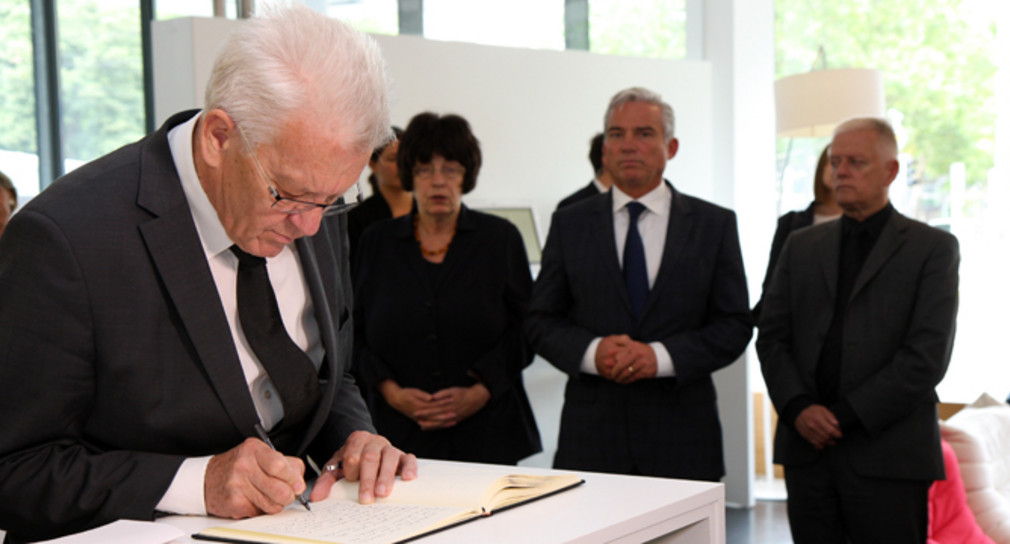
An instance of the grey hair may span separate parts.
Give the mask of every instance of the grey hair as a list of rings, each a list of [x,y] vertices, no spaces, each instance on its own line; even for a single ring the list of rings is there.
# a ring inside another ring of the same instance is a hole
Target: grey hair
[[[833,132],[833,136],[856,130],[868,129],[874,131],[878,137],[877,142],[878,146],[883,146],[881,149],[886,152],[888,159],[897,159],[898,155],[898,146],[896,136],[893,128],[887,120],[881,118],[871,117],[856,117],[844,121],[837,126]]]
[[[623,105],[629,102],[643,102],[659,106],[662,116],[664,139],[668,143],[674,136],[674,113],[672,107],[662,100],[661,95],[650,90],[640,87],[632,87],[618,92],[611,99],[604,118],[604,131],[605,133],[611,116],[614,110]]]
[[[377,43],[371,38],[335,20],[296,3],[289,6],[278,5],[266,6],[262,16],[247,20],[230,35],[216,58],[205,92],[205,108],[210,109],[221,108],[236,121],[254,146],[269,142],[274,138],[283,123],[300,114],[309,114],[320,123],[333,128],[344,140],[344,144],[354,151],[370,151],[391,138],[390,125],[389,82],[385,64]]]

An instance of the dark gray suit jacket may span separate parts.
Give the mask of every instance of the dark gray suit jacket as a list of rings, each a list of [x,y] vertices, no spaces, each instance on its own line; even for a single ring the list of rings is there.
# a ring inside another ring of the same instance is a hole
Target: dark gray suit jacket
[[[953,343],[958,297],[959,246],[954,236],[893,212],[858,275],[845,314],[840,386],[841,398],[854,409],[860,424],[846,433],[838,447],[844,447],[854,469],[863,476],[927,480],[942,478],[944,473],[937,420],[935,388],[946,372]],[[836,221],[797,231],[789,237],[764,297],[757,348],[771,400],[780,412],[794,399],[804,394],[816,399],[815,371],[823,341],[833,316],[838,277],[842,222]],[[813,462],[820,453],[787,423],[779,420],[773,457],[778,464],[791,465]]]
[[[721,434],[711,373],[733,362],[745,348],[753,332],[734,212],[674,191],[670,219],[660,269],[641,320],[634,319],[615,250],[611,192],[595,196],[555,212],[543,255],[542,267],[534,288],[527,330],[536,351],[569,376],[555,466],[612,472],[634,471],[659,476],[718,480],[724,473]],[[676,377],[645,380],[624,386],[580,371],[581,358],[594,337],[624,333],[641,342],[662,342],[673,359]]]
[[[17,538],[39,539],[84,529],[121,518],[149,519],[184,458],[222,453],[254,434],[253,427],[258,420],[213,279],[168,148],[166,131],[197,113],[187,112],[174,116],[157,133],[84,166],[53,184],[13,218],[0,241],[0,416],[0,526]],[[305,434],[287,452],[311,452],[326,460],[353,430],[373,428],[356,386],[346,373],[351,361],[350,290],[346,258],[346,235],[339,221],[325,223],[317,236],[296,243],[326,351],[322,400]]]

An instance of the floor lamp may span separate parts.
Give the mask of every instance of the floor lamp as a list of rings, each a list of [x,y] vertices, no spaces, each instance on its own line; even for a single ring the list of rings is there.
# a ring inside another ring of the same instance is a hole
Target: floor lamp
[[[775,82],[775,94],[777,137],[790,138],[785,160],[781,169],[778,190],[781,203],[782,185],[794,138],[828,137],[839,123],[850,118],[860,116],[883,117],[885,113],[883,75],[879,70],[856,68],[837,69],[821,69],[782,78]]]

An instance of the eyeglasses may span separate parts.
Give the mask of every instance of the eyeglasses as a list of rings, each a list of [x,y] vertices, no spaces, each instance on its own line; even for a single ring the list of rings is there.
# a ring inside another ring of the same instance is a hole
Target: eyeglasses
[[[450,180],[457,180],[462,178],[465,172],[465,168],[458,166],[447,164],[442,166],[439,170],[443,178]],[[431,164],[416,166],[413,171],[413,176],[418,179],[427,180],[433,178],[436,169]]]
[[[247,150],[253,159],[259,174],[266,183],[269,192],[274,201],[270,206],[276,210],[291,215],[302,214],[317,209],[323,209],[323,216],[332,216],[347,212],[361,203],[363,197],[359,180],[334,202],[329,204],[318,203],[281,196],[267,174],[265,169],[260,162],[256,153],[240,126],[236,123],[236,127]]]

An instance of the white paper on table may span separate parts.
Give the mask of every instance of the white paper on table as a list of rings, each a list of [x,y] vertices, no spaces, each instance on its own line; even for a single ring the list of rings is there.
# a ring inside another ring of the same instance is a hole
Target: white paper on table
[[[171,525],[132,520],[120,520],[97,528],[67,536],[41,542],[36,544],[163,544],[179,538],[185,536],[184,532]]]

